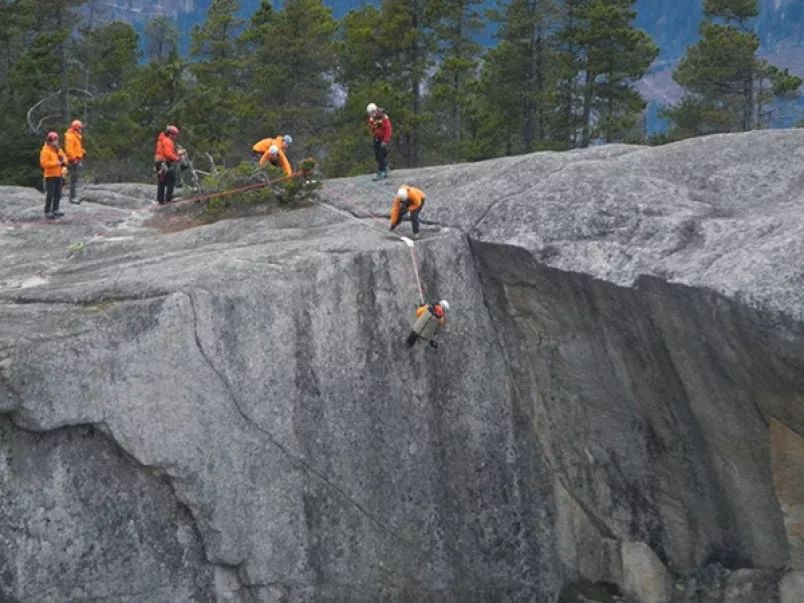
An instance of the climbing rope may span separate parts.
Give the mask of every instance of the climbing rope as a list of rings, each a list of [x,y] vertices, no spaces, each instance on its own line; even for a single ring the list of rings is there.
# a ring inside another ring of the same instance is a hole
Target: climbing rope
[[[331,190],[327,192],[337,197],[347,204],[366,214],[374,221],[383,225],[382,227],[367,223],[352,214],[325,202],[318,201],[320,206],[330,209],[347,217],[361,224],[366,227],[376,230],[386,235],[391,235],[403,241],[409,248],[417,290],[419,294],[421,304],[425,304],[426,297],[420,274],[418,258],[413,240],[398,233],[388,230],[385,226],[385,221],[370,210],[358,204],[339,192]]]
[[[295,172],[289,176],[280,177],[262,182],[254,183],[240,187],[209,193],[202,194],[170,202],[160,207],[169,206],[176,206],[213,199],[255,190],[285,181],[289,180],[297,176],[302,175],[302,172]]]

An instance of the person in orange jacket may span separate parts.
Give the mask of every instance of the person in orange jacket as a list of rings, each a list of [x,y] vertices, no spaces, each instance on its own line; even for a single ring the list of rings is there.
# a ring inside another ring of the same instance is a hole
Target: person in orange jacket
[[[175,142],[179,135],[179,129],[173,125],[168,125],[165,130],[157,136],[154,160],[155,170],[158,178],[157,197],[157,202],[161,205],[172,201],[177,174],[177,168],[183,151],[177,151]]]
[[[450,306],[447,300],[442,300],[433,304],[425,304],[418,307],[416,311],[416,320],[406,341],[408,347],[412,347],[418,340],[427,341],[431,347],[435,348],[439,347],[434,338],[437,333],[446,323],[446,314],[449,310]]]
[[[81,200],[76,200],[76,190],[79,178],[79,173],[83,166],[83,160],[86,154],[83,144],[83,123],[77,119],[72,121],[70,126],[65,133],[64,139],[65,143],[64,151],[68,161],[69,183],[69,202],[75,204],[79,204]]]
[[[59,145],[59,136],[57,132],[52,131],[47,134],[45,142],[40,152],[40,165],[43,170],[45,185],[46,198],[44,214],[47,219],[53,219],[64,215],[59,209],[64,174],[67,164],[67,158]]]
[[[420,228],[419,223],[419,214],[423,207],[426,199],[425,193],[421,190],[408,185],[401,185],[393,201],[390,217],[390,230],[394,230],[397,227],[405,213],[410,213],[413,235],[414,239],[418,238]]]
[[[273,138],[266,138],[259,141],[251,148],[255,155],[260,155],[259,166],[262,167],[269,162],[282,170],[286,177],[292,176],[292,170],[291,165],[287,157],[286,152],[289,146],[293,141],[292,136],[286,135]]]

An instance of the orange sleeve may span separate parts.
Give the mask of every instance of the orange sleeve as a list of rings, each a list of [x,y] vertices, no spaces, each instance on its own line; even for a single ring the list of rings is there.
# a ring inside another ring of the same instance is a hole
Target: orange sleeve
[[[259,161],[259,166],[262,167],[269,161],[269,150],[266,150],[261,157]]]
[[[84,157],[84,152],[81,140],[77,134],[71,130],[67,130],[65,134],[65,154],[68,160],[72,162],[75,161],[79,161]]]
[[[51,169],[59,166],[58,157],[57,153],[50,152],[46,145],[40,150],[40,167],[45,170]]]
[[[290,163],[285,154],[281,149],[279,152],[279,160],[280,166],[287,177],[292,177],[292,169]]]
[[[390,215],[390,221],[392,226],[397,225],[400,219],[401,201],[398,196],[395,196],[393,201],[391,210]]]
[[[425,198],[423,191],[415,188],[410,187],[408,190],[409,196],[409,210],[414,211],[421,207]]]

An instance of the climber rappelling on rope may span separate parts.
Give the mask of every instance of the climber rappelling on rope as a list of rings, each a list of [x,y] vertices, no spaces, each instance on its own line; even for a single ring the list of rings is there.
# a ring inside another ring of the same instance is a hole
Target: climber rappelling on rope
[[[418,307],[416,311],[416,318],[406,342],[407,346],[411,347],[418,341],[428,342],[432,348],[437,348],[438,345],[434,338],[439,331],[446,323],[446,314],[449,310],[449,304],[447,300],[442,300],[433,304],[424,304]]]

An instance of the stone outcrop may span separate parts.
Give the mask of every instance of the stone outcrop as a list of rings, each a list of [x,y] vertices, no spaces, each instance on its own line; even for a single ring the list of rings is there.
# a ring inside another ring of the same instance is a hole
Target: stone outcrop
[[[804,133],[776,131],[692,140],[660,148],[614,146],[397,172],[390,187],[361,178],[326,181],[319,204],[167,234],[153,228],[152,188],[142,185],[93,186],[57,225],[40,220],[40,195],[28,189],[0,188],[0,413],[0,474],[5,485],[0,503],[0,599],[200,600],[621,601],[792,601],[801,596],[804,399],[804,196],[796,167],[804,153]],[[415,250],[428,298],[448,298],[454,309],[438,350],[403,345],[418,293],[409,249],[375,217],[387,212],[394,186],[405,181],[427,190],[424,233]]]

